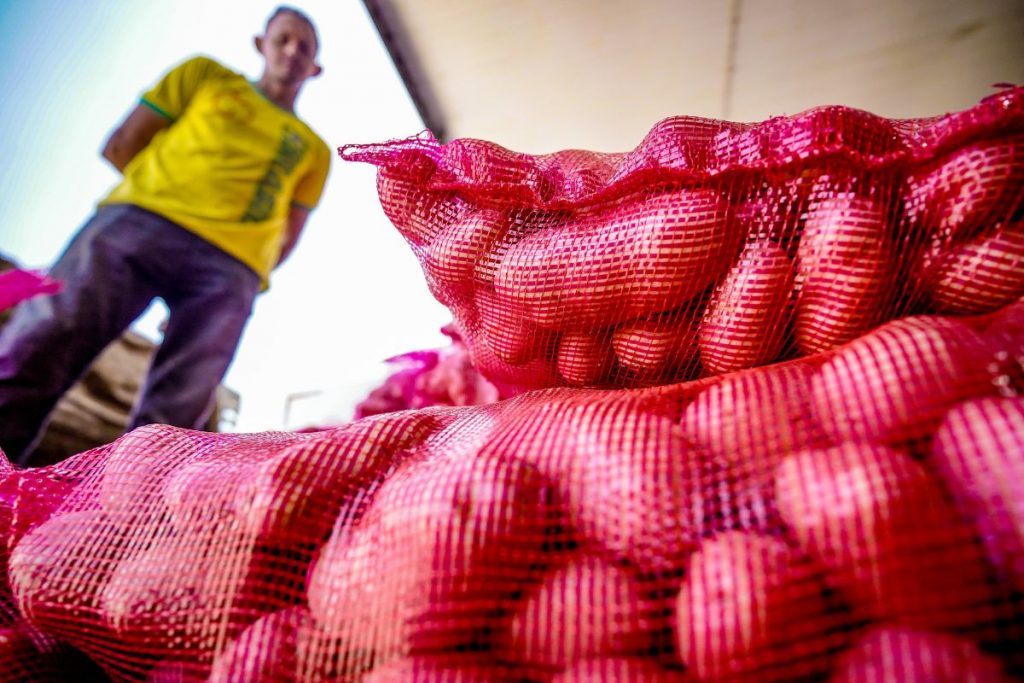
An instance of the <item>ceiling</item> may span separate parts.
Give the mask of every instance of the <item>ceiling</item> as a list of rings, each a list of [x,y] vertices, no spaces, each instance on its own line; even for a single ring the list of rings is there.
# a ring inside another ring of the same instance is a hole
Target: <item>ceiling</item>
[[[488,139],[520,152],[539,153],[571,148],[616,152],[633,148],[656,121],[681,114],[753,122],[823,104],[846,104],[891,117],[929,116],[967,107],[989,93],[996,82],[1024,83],[1024,2],[1017,0],[865,0],[855,3],[831,0],[363,0],[427,126],[441,138],[470,137]]]

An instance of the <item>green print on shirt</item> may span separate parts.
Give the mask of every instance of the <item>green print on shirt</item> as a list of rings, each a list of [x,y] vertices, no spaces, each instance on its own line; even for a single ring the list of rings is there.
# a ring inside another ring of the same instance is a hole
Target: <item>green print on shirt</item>
[[[277,197],[283,186],[283,179],[293,171],[307,150],[308,145],[294,129],[287,125],[282,128],[282,138],[279,148],[266,173],[257,186],[254,197],[242,218],[242,222],[258,222],[265,221],[272,215]]]

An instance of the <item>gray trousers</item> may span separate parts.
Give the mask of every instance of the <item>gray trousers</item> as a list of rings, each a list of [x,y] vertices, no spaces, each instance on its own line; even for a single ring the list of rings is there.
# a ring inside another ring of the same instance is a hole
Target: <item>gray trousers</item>
[[[201,238],[162,217],[130,204],[100,207],[69,244],[49,274],[65,284],[60,293],[23,302],[0,332],[0,446],[11,461],[25,463],[43,430],[47,417],[61,396],[81,377],[98,354],[137,318],[157,296],[163,298],[171,313],[162,340],[130,419],[130,429],[152,422],[199,429],[209,417],[213,396],[230,363],[260,287],[260,278],[252,269]]]

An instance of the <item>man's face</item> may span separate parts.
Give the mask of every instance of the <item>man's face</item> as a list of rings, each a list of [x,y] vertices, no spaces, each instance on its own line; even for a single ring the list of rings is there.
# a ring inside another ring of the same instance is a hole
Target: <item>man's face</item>
[[[320,72],[320,68],[316,62],[317,45],[314,31],[305,21],[291,14],[283,13],[273,19],[267,28],[266,33],[257,44],[265,59],[267,73],[276,80],[292,84],[298,84]]]

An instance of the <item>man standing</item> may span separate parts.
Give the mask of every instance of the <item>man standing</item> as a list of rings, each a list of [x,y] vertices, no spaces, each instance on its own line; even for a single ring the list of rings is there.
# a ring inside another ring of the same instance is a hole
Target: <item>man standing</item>
[[[233,357],[257,293],[266,288],[270,271],[288,257],[322,192],[331,162],[328,146],[294,114],[294,104],[305,81],[319,74],[317,33],[308,16],[291,7],[279,7],[271,16],[254,45],[265,61],[262,77],[254,83],[206,57],[195,57],[172,69],[151,89],[106,142],[103,154],[124,176],[66,248],[49,275],[65,283],[61,293],[25,302],[0,332],[0,446],[12,461],[26,462],[52,408],[107,344],[120,335],[157,296],[163,298],[170,311],[163,338],[131,416],[129,429],[153,422],[199,429],[211,410],[213,395]]]

